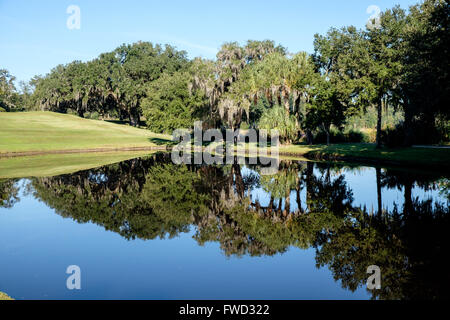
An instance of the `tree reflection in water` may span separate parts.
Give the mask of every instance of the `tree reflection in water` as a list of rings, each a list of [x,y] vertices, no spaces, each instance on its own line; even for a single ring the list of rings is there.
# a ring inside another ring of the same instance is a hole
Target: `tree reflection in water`
[[[443,262],[449,248],[445,233],[449,226],[449,213],[448,204],[413,198],[413,186],[425,190],[446,189],[439,176],[376,168],[377,197],[378,207],[376,211],[353,205],[354,196],[345,179],[345,171],[361,169],[357,167],[342,167],[342,165],[294,161],[281,161],[278,173],[270,176],[260,175],[261,166],[246,164],[246,170],[238,163],[226,166],[173,165],[168,154],[157,154],[150,157],[131,160],[103,167],[55,177],[31,179],[35,197],[54,209],[60,215],[82,223],[93,222],[128,239],[148,239],[172,237],[195,228],[194,239],[201,245],[209,241],[216,241],[227,256],[251,256],[272,255],[285,252],[291,247],[315,248],[317,268],[327,266],[344,288],[354,291],[365,284],[368,276],[366,270],[369,265],[378,265],[382,271],[382,289],[371,291],[373,298],[390,299],[448,298],[447,287],[450,283],[449,275]],[[404,196],[403,205],[395,204],[392,210],[384,209],[381,191],[385,188],[402,190]],[[2,206],[12,206],[18,198],[14,184],[3,180],[0,184]],[[252,196],[251,190],[262,190],[270,199],[265,207]],[[306,202],[302,203],[302,190],[306,195]]]

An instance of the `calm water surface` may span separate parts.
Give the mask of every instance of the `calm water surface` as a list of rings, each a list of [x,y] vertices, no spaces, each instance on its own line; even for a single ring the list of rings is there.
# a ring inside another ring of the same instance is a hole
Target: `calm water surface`
[[[225,166],[179,166],[172,164],[168,155],[159,154],[102,167],[55,177],[0,180],[0,290],[18,299],[372,299],[389,299],[448,298],[449,272],[443,261],[448,252],[449,208],[449,175],[445,173],[425,173],[408,170],[378,168],[297,161],[282,161],[276,175],[262,175],[261,167],[244,163]],[[81,268],[82,290],[67,290],[66,285],[66,267],[77,264]],[[367,268],[370,264],[380,266],[383,287],[379,290],[366,290]]]

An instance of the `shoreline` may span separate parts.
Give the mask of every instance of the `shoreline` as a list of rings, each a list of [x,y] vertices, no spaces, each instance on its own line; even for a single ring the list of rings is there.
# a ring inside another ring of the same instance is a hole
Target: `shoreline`
[[[126,151],[165,151],[169,150],[167,146],[149,146],[147,147],[114,147],[110,148],[106,147],[95,148],[77,149],[58,150],[38,151],[24,151],[6,152],[0,153],[0,158],[6,158],[28,156],[40,155],[59,154],[63,154],[86,153],[119,152]]]
[[[337,144],[335,145],[290,145],[280,146],[278,153],[281,156],[299,157],[305,159],[315,161],[339,161],[365,163],[375,165],[418,167],[440,166],[440,169],[450,170],[450,148],[418,148],[412,147],[408,148],[388,149],[374,149],[374,146],[369,144]],[[111,147],[85,148],[60,150],[21,151],[0,153],[0,159],[19,157],[60,154],[106,153],[110,152],[143,151],[156,151],[171,152],[172,146],[165,144],[166,145],[141,147]],[[257,149],[253,148],[236,148],[234,151],[240,154],[251,155],[257,153]],[[201,149],[205,150],[205,146]]]

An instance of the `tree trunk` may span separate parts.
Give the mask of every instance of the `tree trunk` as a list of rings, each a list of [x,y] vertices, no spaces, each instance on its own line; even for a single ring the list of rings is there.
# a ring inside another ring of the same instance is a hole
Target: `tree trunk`
[[[134,111],[132,110],[129,114],[130,125],[134,127],[137,127],[139,125],[140,121],[140,116],[138,112],[139,111]]]
[[[241,172],[241,168],[239,164],[237,162],[237,157],[235,157],[235,164],[232,165],[233,170],[234,172],[236,191],[239,196],[240,199],[243,199],[245,191],[244,182]]]
[[[301,200],[300,189],[299,182],[297,182],[296,191],[296,200],[298,208],[298,213],[303,213],[301,205]]]
[[[412,202],[412,191],[413,183],[408,178],[408,180],[404,185],[404,214],[407,215],[411,214],[413,205]]]
[[[306,135],[307,143],[308,145],[312,145],[313,144],[313,140],[312,133],[308,128],[306,131]]]
[[[118,113],[119,115],[119,120],[122,121],[127,117],[125,116],[123,111],[122,111],[120,108]]]
[[[376,175],[377,193],[378,211],[378,215],[381,215],[382,213],[382,197],[381,190],[381,170],[380,168],[376,168]]]
[[[314,165],[312,162],[308,161],[307,163],[306,176],[306,203],[308,211],[309,214],[311,210],[312,190],[313,186],[312,185],[313,175]]]
[[[377,106],[377,120],[376,139],[376,149],[381,148],[381,133],[382,115],[382,100],[380,100]]]
[[[271,194],[270,201],[268,207],[268,212],[269,214],[273,212],[272,211],[274,207],[274,199],[272,195]]]
[[[324,132],[325,130],[326,136],[326,142],[328,146],[330,143],[330,125],[326,126],[323,122],[322,125]]]
[[[405,137],[404,144],[403,142],[404,147],[408,147],[412,145],[414,140],[414,131],[412,127],[413,126],[412,121],[412,113],[410,109],[411,108],[407,106],[404,108],[404,112],[405,122],[404,121],[405,126],[404,131],[405,129]]]
[[[286,190],[287,194],[285,200],[285,210],[286,214],[289,214],[290,212],[290,190],[288,190],[290,189]]]

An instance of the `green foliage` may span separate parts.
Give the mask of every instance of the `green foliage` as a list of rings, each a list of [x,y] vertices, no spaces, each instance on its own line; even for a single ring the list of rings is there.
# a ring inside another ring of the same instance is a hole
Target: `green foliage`
[[[314,89],[313,90],[314,94],[307,108],[307,115],[305,121],[305,126],[311,130],[317,128],[321,128],[321,131],[325,132],[327,136],[327,143],[331,142],[329,138],[331,124],[340,129],[345,120],[346,106],[339,100],[336,88],[332,85],[331,81],[324,76],[317,76],[313,85]]]
[[[19,189],[16,184],[16,180],[10,179],[12,180],[0,180],[0,207],[9,208],[13,207],[15,203],[19,201],[19,199],[18,195]]]
[[[346,118],[345,127],[347,129],[354,129],[361,128],[359,129],[368,128],[375,128],[377,123],[377,109],[373,106],[369,106],[365,110],[361,110],[355,114],[351,115]],[[402,110],[395,110],[391,107],[388,107],[384,112],[382,123],[382,128],[390,127],[390,128],[394,127],[401,122],[404,121],[404,114]]]
[[[19,103],[20,105],[20,97],[18,93],[14,84],[15,77],[10,74],[8,70],[4,69],[0,69],[0,112],[9,111],[14,111],[20,108]]]
[[[33,83],[36,87],[32,98],[41,109],[62,112],[72,109],[82,118],[86,112],[97,112],[103,115],[111,113],[114,109],[121,119],[128,117],[132,126],[137,126],[142,113],[140,104],[147,91],[147,84],[158,79],[164,73],[171,74],[187,66],[188,62],[184,51],[178,51],[167,45],[163,48],[159,45],[154,45],[148,42],[138,42],[131,45],[123,45],[111,52],[101,54],[97,59],[84,63],[76,61],[66,65],[60,65],[55,68],[46,76],[34,79]]]
[[[189,128],[193,127],[194,121],[202,119],[204,113],[207,105],[204,95],[201,91],[192,89],[190,75],[184,72],[177,72],[172,75],[164,74],[157,80],[149,84],[146,95],[142,102],[142,109],[149,129],[158,133],[170,133],[174,130],[180,128]]]
[[[285,142],[289,143],[295,139],[297,135],[298,131],[295,118],[293,115],[289,115],[283,107],[277,105],[266,110],[262,115],[260,120],[258,124],[258,128],[267,130],[268,134],[270,134],[270,130],[273,129],[278,130],[280,139],[281,142]]]
[[[199,174],[194,172],[190,172],[186,166],[178,167],[172,164],[150,167],[142,193],[142,199],[151,203],[154,214],[164,221],[169,221],[178,225],[188,225],[191,221],[191,213],[194,212],[198,215],[203,215],[207,213],[207,208],[206,204],[209,199],[208,194],[202,194],[197,191],[201,189],[201,180]]]
[[[330,143],[364,143],[375,142],[371,141],[369,136],[363,132],[358,130],[353,130],[353,129],[342,131],[332,127],[329,132]],[[323,144],[327,142],[327,133],[320,129],[314,136],[314,142]]]
[[[252,104],[250,108],[249,123],[251,123],[254,128],[257,124],[260,120],[262,116],[271,106],[271,105],[265,96],[264,96],[259,99],[258,99],[256,104]]]
[[[434,127],[439,127],[438,121],[442,123],[450,120],[450,82],[448,68],[450,63],[449,56],[450,39],[448,30],[450,25],[450,3],[445,0],[426,0],[410,8],[410,13],[408,17],[408,26],[404,31],[405,46],[402,52],[402,62],[404,66],[404,71],[402,79],[396,91],[400,99],[404,102],[402,106],[405,111],[406,145],[417,143],[417,138],[431,138],[425,143],[431,143],[436,138],[430,133],[422,137],[416,128],[427,128],[423,131],[434,131]],[[446,132],[438,131],[438,140],[445,139]]]
[[[435,126],[427,127],[429,126],[421,126],[416,123],[411,125],[411,126],[415,133],[415,143],[420,144],[437,144],[442,142],[443,134],[439,132],[439,128]],[[400,122],[394,127],[388,127],[382,131],[382,140],[385,145],[389,147],[399,147],[403,146],[406,139],[407,130],[405,122]]]
[[[243,121],[255,128],[268,110],[281,105],[295,120],[296,131],[307,137],[308,143],[312,143],[313,132],[323,131],[331,142],[331,127],[341,130],[376,128],[377,147],[381,146],[381,130],[394,127],[404,120],[404,146],[420,140],[429,143],[448,140],[450,115],[449,110],[448,47],[450,47],[448,33],[450,4],[443,0],[426,0],[407,11],[397,6],[382,13],[380,19],[380,27],[360,30],[352,26],[331,29],[324,35],[314,35],[314,55],[301,52],[292,55],[283,47],[270,40],[250,40],[243,45],[236,42],[223,43],[214,61],[197,58],[189,62],[186,52],[177,50],[173,47],[145,42],[123,45],[88,62],[74,61],[65,65],[57,65],[48,75],[35,77],[28,83],[21,83],[20,93],[14,86],[14,78],[5,70],[0,71],[0,111],[47,110],[98,118],[113,117],[123,121],[127,119],[132,126],[139,126],[142,114],[146,117],[147,125],[151,130],[170,133],[174,128],[191,127],[195,120],[202,119],[209,128],[240,128]],[[438,136],[426,135],[429,139],[420,139],[420,127]],[[285,133],[286,141],[298,140],[296,136]]]
[[[402,146],[405,140],[405,132],[404,123],[399,124],[393,128],[387,128],[383,130],[381,138],[384,145],[388,147],[397,147]]]
[[[282,199],[289,196],[290,190],[295,188],[298,181],[298,173],[294,170],[283,170],[275,175],[267,175],[261,176],[260,180],[260,184],[263,189],[267,192],[275,199]]]
[[[151,239],[177,236],[194,228],[193,238],[201,245],[209,241],[217,242],[225,256],[271,256],[285,252],[291,247],[315,250],[316,267],[328,267],[335,280],[340,282],[343,288],[353,291],[367,283],[367,265],[376,264],[383,270],[382,281],[387,287],[370,292],[373,299],[415,299],[448,297],[448,290],[441,276],[447,272],[441,263],[448,251],[446,232],[450,223],[448,206],[428,200],[422,201],[413,198],[411,192],[413,185],[427,191],[439,186],[443,196],[448,197],[448,182],[438,174],[422,174],[401,170],[377,169],[376,189],[383,209],[375,213],[361,204],[355,205],[352,191],[345,178],[348,172],[370,170],[366,168],[338,164],[295,161],[282,161],[277,175],[261,176],[259,166],[242,168],[238,163],[231,166],[175,166],[167,154],[157,154],[150,157],[140,158],[61,176],[31,179],[31,186],[35,197],[54,209],[56,213],[81,223],[94,223],[127,239]],[[382,188],[401,190],[404,196],[403,205],[399,207],[394,201],[393,210],[384,209],[382,199]],[[249,191],[261,186],[270,202],[264,206],[249,195]],[[421,240],[417,242],[417,234],[423,234]]]

